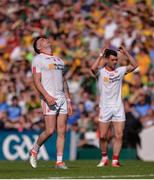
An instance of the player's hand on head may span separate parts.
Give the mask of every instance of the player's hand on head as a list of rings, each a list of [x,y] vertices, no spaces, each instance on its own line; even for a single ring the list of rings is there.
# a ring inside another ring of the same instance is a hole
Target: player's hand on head
[[[106,50],[107,49],[110,47],[107,45],[106,45],[100,50],[100,54],[99,52],[100,56],[102,56],[103,57]]]
[[[119,52],[123,54],[126,54],[127,52],[126,48],[124,46],[120,46],[118,49]]]

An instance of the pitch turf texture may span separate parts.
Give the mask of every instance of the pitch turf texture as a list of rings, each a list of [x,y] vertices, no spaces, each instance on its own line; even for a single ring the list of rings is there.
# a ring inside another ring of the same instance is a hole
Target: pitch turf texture
[[[19,178],[36,178],[34,179],[43,178],[54,179],[75,178],[90,179],[90,178],[94,179],[98,178],[109,179],[119,178],[117,179],[126,179],[130,178],[135,179],[154,179],[154,162],[150,162],[134,161],[133,160],[129,161],[121,161],[122,165],[123,166],[119,168],[115,168],[111,167],[111,163],[108,167],[97,168],[96,165],[99,161],[89,160],[80,160],[76,161],[67,161],[66,163],[69,168],[68,170],[56,169],[54,167],[54,162],[52,162],[40,161],[37,169],[32,169],[27,161],[16,161],[12,162],[6,161],[0,161],[0,178],[12,178],[10,179]]]

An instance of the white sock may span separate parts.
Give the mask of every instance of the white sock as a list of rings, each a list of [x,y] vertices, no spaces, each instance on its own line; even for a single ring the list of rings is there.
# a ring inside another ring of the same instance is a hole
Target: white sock
[[[108,160],[108,156],[104,156],[103,155],[102,160]]]
[[[108,155],[106,151],[104,152],[102,151],[101,155],[102,153],[102,161],[104,161],[108,160]]]
[[[35,143],[33,146],[33,150],[37,153],[38,153],[40,146],[39,146]]]
[[[117,163],[119,161],[115,159],[114,160],[113,158],[112,163]]]
[[[63,155],[57,155],[57,160],[58,164],[60,162],[62,162]]]

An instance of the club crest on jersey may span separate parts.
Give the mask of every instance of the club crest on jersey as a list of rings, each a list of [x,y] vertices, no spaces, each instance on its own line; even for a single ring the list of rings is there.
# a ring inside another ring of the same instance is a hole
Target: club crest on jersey
[[[51,70],[56,69],[55,66],[55,64],[48,64],[48,69]]]
[[[104,82],[109,82],[109,78],[107,77],[105,77],[103,78]]]
[[[48,69],[51,70],[64,70],[64,66],[60,64],[48,64]]]

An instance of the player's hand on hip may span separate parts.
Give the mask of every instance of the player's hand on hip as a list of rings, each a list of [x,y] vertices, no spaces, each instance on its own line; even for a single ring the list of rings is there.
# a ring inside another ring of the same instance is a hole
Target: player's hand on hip
[[[73,114],[73,111],[71,102],[67,102],[67,106],[68,114],[69,116]]]
[[[56,99],[53,97],[49,95],[47,95],[45,99],[46,99],[47,103],[50,105],[55,105],[56,103]]]

